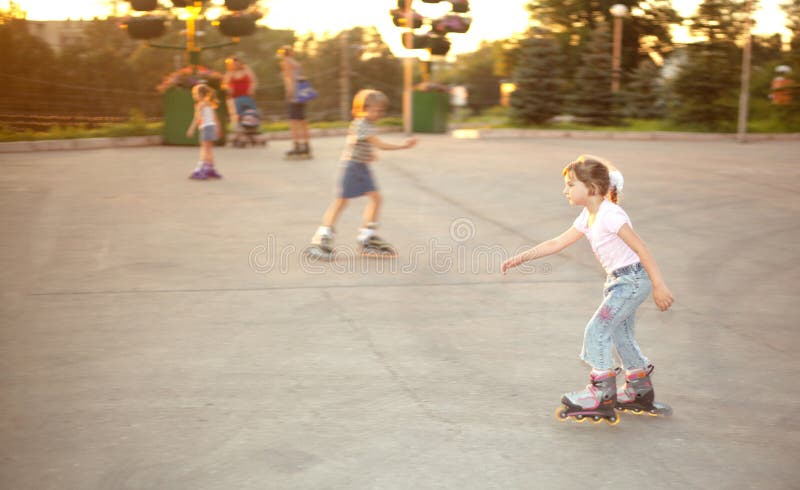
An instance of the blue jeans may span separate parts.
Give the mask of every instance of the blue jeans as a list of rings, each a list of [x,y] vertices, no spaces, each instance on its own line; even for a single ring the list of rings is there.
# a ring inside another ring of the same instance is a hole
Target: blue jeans
[[[248,94],[243,96],[239,96],[234,99],[234,103],[237,115],[241,114],[246,108],[256,109],[256,105],[254,100]]]
[[[586,327],[583,346],[580,358],[595,368],[605,370],[614,368],[613,346],[616,350],[625,368],[629,370],[646,367],[649,363],[648,359],[643,355],[635,338],[634,329],[636,311],[652,290],[652,282],[641,264],[637,263],[616,270],[608,275],[604,288],[604,299]]]

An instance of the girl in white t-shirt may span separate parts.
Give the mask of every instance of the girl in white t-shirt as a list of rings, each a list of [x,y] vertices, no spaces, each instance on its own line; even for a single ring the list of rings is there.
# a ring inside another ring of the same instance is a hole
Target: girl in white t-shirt
[[[669,415],[672,411],[668,406],[654,401],[654,393],[650,377],[653,367],[642,353],[634,335],[635,312],[651,291],[656,304],[664,312],[673,304],[673,298],[650,251],[632,227],[629,217],[616,202],[624,184],[621,173],[608,163],[596,157],[583,155],[562,169],[565,185],[563,193],[571,205],[584,207],[570,228],[560,235],[507,260],[501,267],[502,273],[525,262],[554,254],[573,244],[584,235],[589,241],[592,249],[607,274],[604,290],[604,299],[586,327],[581,358],[591,366],[590,383],[584,391],[564,394],[557,416],[561,420],[572,417],[580,422],[587,416],[598,422],[603,419],[615,426],[619,421],[614,409]],[[617,392],[612,346],[616,350],[626,371],[626,386]]]
[[[197,166],[190,176],[191,179],[204,180],[211,178],[217,179],[223,177],[216,170],[214,165],[213,146],[219,135],[220,124],[216,111],[218,100],[215,92],[210,86],[200,83],[192,87],[192,95],[195,102],[194,115],[186,134],[190,138],[194,136],[195,130],[199,127],[200,157]]]

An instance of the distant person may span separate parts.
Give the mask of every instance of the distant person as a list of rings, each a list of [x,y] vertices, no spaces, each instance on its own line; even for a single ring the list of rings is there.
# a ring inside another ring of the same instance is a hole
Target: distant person
[[[794,81],[789,76],[791,69],[788,65],[780,65],[775,68],[776,75],[773,79],[771,85],[771,92],[769,96],[773,104],[778,105],[789,105],[792,101],[792,86],[794,85]]]
[[[657,307],[663,311],[669,309],[674,300],[649,249],[634,230],[627,214],[617,203],[623,180],[620,172],[597,157],[582,155],[562,170],[565,185],[563,193],[571,205],[584,207],[570,228],[560,235],[507,260],[500,266],[503,273],[528,261],[558,253],[585,236],[607,274],[604,290],[604,299],[586,326],[581,358],[592,367],[589,385],[583,391],[564,394],[557,416],[562,420],[572,417],[580,421],[584,418],[603,419],[615,426],[619,420],[614,409],[669,415],[672,411],[667,405],[655,402],[653,387],[650,378],[653,367],[641,351],[634,334],[635,313],[651,291]],[[613,348],[618,353],[626,372],[626,385],[618,392],[614,364]]]
[[[450,90],[450,104],[454,109],[456,118],[460,119],[462,118],[468,104],[469,95],[467,86],[462,85],[455,85]]]
[[[218,138],[220,125],[216,112],[218,101],[215,91],[207,85],[202,83],[195,85],[192,89],[192,95],[195,102],[194,117],[187,131],[187,137],[193,137],[195,130],[199,127],[200,150],[199,161],[195,170],[190,176],[191,179],[202,180],[223,177],[214,169],[213,145]]]
[[[322,258],[331,258],[333,251],[334,225],[349,200],[365,195],[370,199],[364,211],[363,224],[359,231],[357,238],[362,254],[368,256],[391,257],[396,256],[396,252],[392,246],[378,237],[376,231],[382,198],[378,191],[372,174],[371,167],[376,159],[374,148],[385,150],[395,150],[411,148],[418,142],[413,138],[408,139],[402,144],[393,144],[385,142],[377,137],[375,123],[384,115],[389,100],[382,92],[374,90],[360,90],[354,98],[352,112],[354,119],[349,128],[344,150],[341,157],[341,173],[337,191],[338,195],[329,206],[323,217],[321,225],[313,237],[307,253]]]
[[[223,89],[228,93],[227,106],[229,114],[234,125],[238,124],[239,115],[244,111],[246,107],[256,107],[254,97],[257,84],[257,80],[255,75],[246,63],[235,57],[230,57],[225,60],[226,72],[223,77],[222,84]]]
[[[288,106],[288,115],[293,143],[293,148],[286,153],[286,158],[311,158],[311,152],[309,142],[309,130],[306,118],[306,103],[297,99],[297,83],[303,76],[301,64],[294,57],[294,49],[286,44],[277,51],[281,59],[280,66],[285,89],[285,95]]]

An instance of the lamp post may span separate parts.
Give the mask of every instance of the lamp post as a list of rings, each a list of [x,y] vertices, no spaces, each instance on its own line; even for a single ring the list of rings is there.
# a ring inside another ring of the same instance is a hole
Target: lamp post
[[[627,6],[623,4],[615,4],[609,9],[610,13],[614,16],[612,66],[612,92],[617,93],[620,87],[620,72],[622,41],[622,19],[628,14],[629,10]]]
[[[739,104],[739,110],[737,128],[737,140],[741,143],[746,142],[749,101],[750,79],[751,63],[752,41],[751,31],[752,25],[752,19],[751,10],[752,4],[751,0],[746,0],[745,10],[747,17],[745,28],[745,40],[743,50],[741,81]]]
[[[413,62],[411,57],[404,58],[403,93],[402,101],[403,121],[404,133],[409,136],[412,132],[412,95],[413,73]],[[413,36],[414,18],[414,13],[411,8],[412,0],[405,0],[404,5],[404,11],[406,22],[407,31],[409,36]]]

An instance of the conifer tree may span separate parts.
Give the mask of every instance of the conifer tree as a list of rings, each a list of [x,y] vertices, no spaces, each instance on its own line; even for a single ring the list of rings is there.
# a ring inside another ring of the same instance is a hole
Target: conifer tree
[[[563,62],[563,56],[559,54],[559,47],[548,31],[541,29],[534,31],[533,36],[523,41],[518,57],[516,68],[513,74],[516,90],[511,97],[512,117],[520,122],[539,124],[546,122],[561,112],[562,106],[562,98],[561,89],[563,84],[561,66]]]
[[[708,130],[732,130],[736,125],[740,81],[741,49],[734,43],[742,37],[745,26],[744,0],[704,0],[691,20],[691,33],[705,40],[688,46],[685,51],[687,59],[680,67],[671,89],[670,117],[678,123],[697,125]]]
[[[800,0],[790,0],[782,5],[782,8],[785,12],[787,16],[787,23],[786,27],[790,30],[791,34],[790,47],[791,47],[790,56],[792,67],[796,74],[800,69]]]
[[[609,30],[605,24],[601,24],[598,28],[593,31],[581,54],[581,63],[575,74],[573,88],[573,92],[570,97],[571,113],[591,124],[601,125],[614,123],[617,119],[615,112],[615,98],[611,88],[612,68],[612,48]]]
[[[632,73],[623,93],[624,107],[623,112],[625,116],[640,119],[656,119],[664,116],[664,98],[663,81],[659,67],[649,59],[644,59]]]

